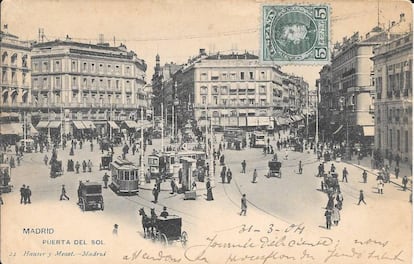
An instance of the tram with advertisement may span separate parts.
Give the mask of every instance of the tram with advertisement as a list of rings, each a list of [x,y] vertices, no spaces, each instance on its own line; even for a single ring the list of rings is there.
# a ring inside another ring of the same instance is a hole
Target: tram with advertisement
[[[264,132],[259,131],[255,131],[254,133],[253,131],[252,137],[253,147],[256,148],[262,147],[266,146],[266,136]]]
[[[138,193],[139,179],[139,169],[136,165],[129,161],[125,159],[118,158],[114,161],[110,163],[111,178],[112,180],[110,187],[116,194],[133,195]]]

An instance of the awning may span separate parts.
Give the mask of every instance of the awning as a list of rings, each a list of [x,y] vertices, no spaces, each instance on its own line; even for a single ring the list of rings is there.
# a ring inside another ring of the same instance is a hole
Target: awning
[[[374,126],[364,126],[363,129],[364,136],[374,136],[375,130]]]
[[[92,121],[82,121],[82,122],[84,125],[86,129],[96,129],[96,127],[93,123]]]
[[[81,121],[73,121],[73,124],[75,128],[81,130],[86,129],[86,128],[83,122]]]
[[[0,114],[0,118],[13,117],[18,118],[19,116],[19,114],[18,113],[10,112],[1,112]]]
[[[61,125],[61,121],[50,121],[48,125],[48,128],[59,128]]]
[[[138,125],[135,121],[127,120],[125,121],[124,122],[127,127],[131,129],[133,128],[137,128],[138,126]]]
[[[47,128],[49,123],[49,121],[41,121],[37,124],[36,128],[40,129],[43,128]]]
[[[21,125],[22,124],[16,123],[8,123],[6,124],[0,124],[0,134],[3,135],[23,135],[23,129]]]
[[[34,136],[39,134],[38,130],[32,125],[30,125],[30,127],[29,134]]]
[[[113,121],[109,121],[107,122],[112,129],[119,129],[119,126]]]
[[[340,125],[338,129],[333,132],[333,135],[337,134],[343,127],[343,125]]]

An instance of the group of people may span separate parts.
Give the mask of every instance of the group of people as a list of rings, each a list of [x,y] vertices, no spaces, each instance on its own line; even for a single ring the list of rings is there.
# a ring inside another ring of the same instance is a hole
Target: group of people
[[[30,188],[27,184],[27,187],[24,183],[20,189],[20,194],[21,198],[20,200],[20,204],[30,204],[31,202],[31,197],[32,193]]]

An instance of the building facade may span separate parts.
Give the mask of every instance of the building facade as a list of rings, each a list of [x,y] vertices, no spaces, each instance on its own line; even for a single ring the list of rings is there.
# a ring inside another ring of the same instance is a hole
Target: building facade
[[[173,77],[176,88],[176,97],[178,102],[177,113],[177,121],[183,124],[190,119],[195,120],[199,126],[204,126],[207,119],[215,127],[235,127],[248,129],[258,127],[273,129],[279,123],[275,121],[275,117],[288,119],[290,115],[298,114],[302,101],[296,98],[303,87],[304,81],[282,73],[278,66],[262,65],[257,56],[248,53],[240,54],[221,54],[207,55],[202,48],[199,54],[180,69]]]
[[[412,161],[412,62],[413,52],[412,48],[413,40],[411,32],[383,45],[376,47],[372,58],[374,65],[374,69],[376,88],[375,117],[375,148],[381,151],[386,158],[391,155],[394,157],[398,156],[403,160]]]
[[[144,90],[146,65],[144,61],[138,58],[136,53],[127,50],[126,46],[111,47],[108,43],[88,44],[76,42],[67,39],[35,44],[32,50],[32,105],[37,109],[42,120],[56,120],[64,123],[60,125],[64,133],[73,132],[74,129],[82,129],[78,122],[71,122],[71,120],[82,121],[86,128],[92,128],[96,126],[103,129],[106,125],[106,120],[135,120],[140,118],[140,108],[147,109],[147,95]]]

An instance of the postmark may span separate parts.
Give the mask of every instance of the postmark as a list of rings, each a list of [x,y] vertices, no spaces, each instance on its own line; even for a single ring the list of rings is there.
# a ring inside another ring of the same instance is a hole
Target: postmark
[[[329,62],[330,56],[329,46],[330,36],[330,9],[329,5],[262,5],[262,12],[261,49],[261,59],[263,63],[294,64],[324,64]]]

